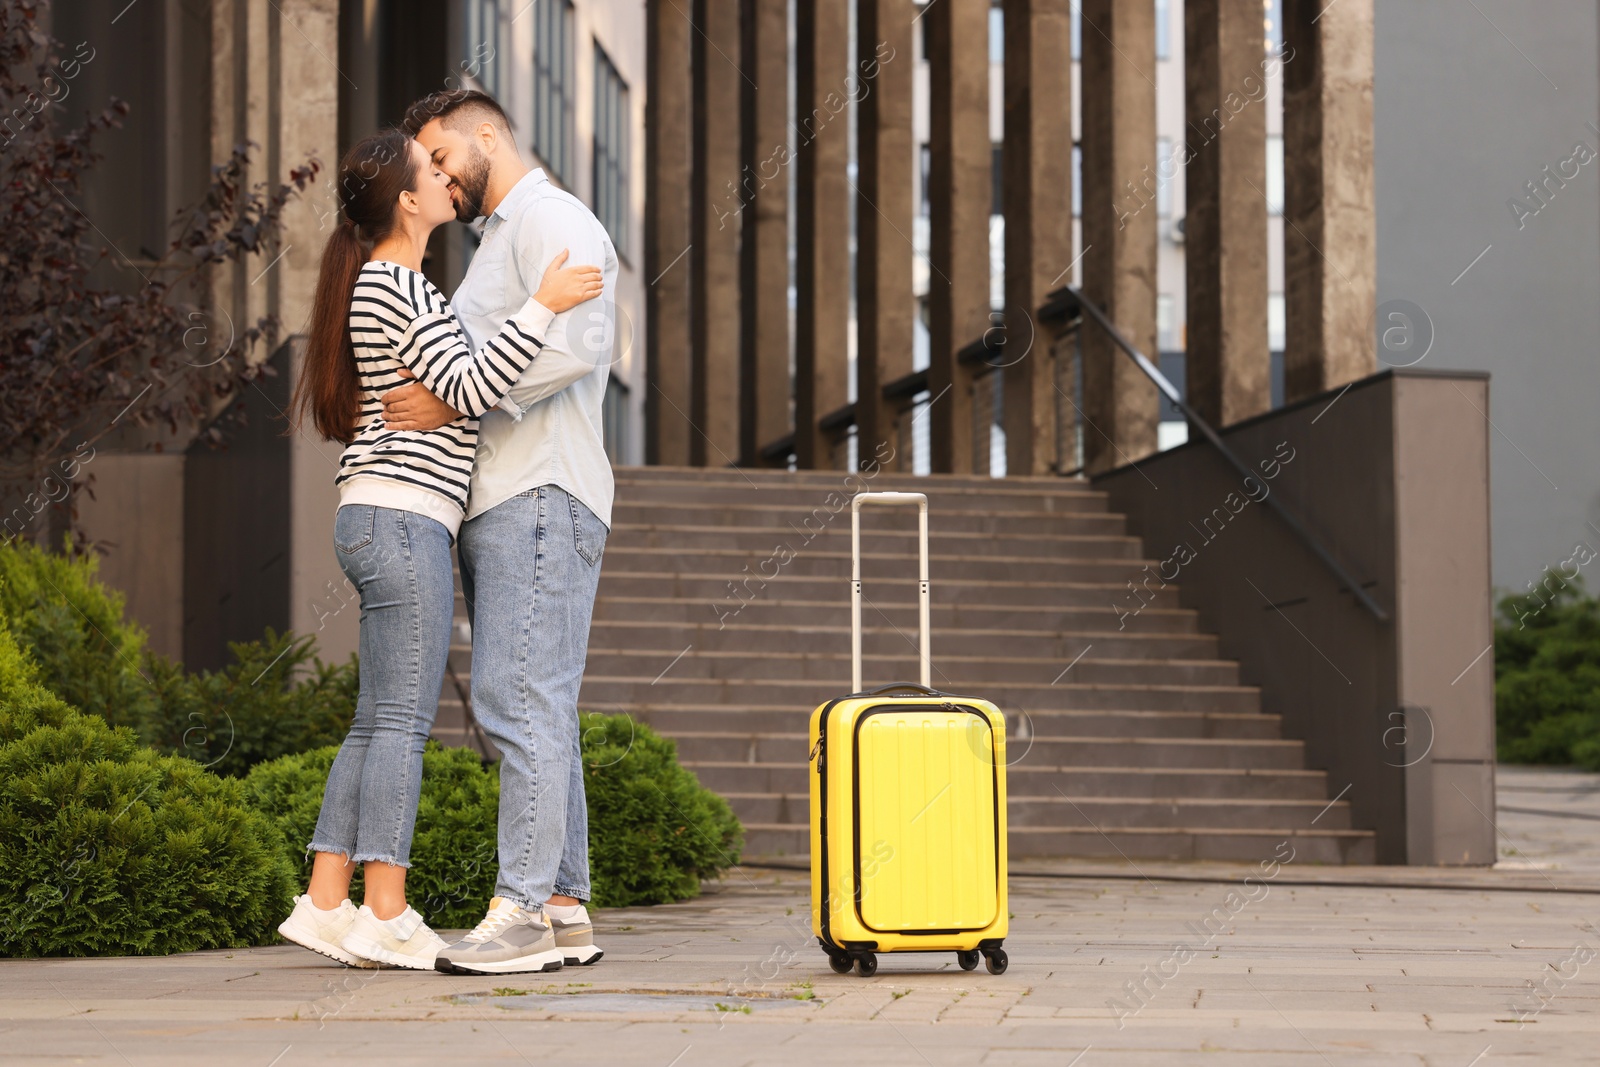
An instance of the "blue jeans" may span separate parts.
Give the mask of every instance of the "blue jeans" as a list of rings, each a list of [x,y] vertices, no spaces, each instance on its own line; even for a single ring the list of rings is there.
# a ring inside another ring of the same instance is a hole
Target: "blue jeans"
[[[516,496],[463,524],[458,538],[462,583],[472,630],[472,702],[476,721],[501,752],[497,895],[528,908],[539,907],[554,893],[589,899],[587,814],[580,749],[577,704],[607,528],[586,506],[555,485],[545,485]]]
[[[334,541],[342,570],[360,594],[359,693],[352,726],[332,766],[310,850],[345,855],[355,862],[379,861],[407,868],[421,785],[423,747],[431,731],[445,672],[453,613],[453,584],[449,531],[437,521],[415,513],[353,503],[337,510]]]

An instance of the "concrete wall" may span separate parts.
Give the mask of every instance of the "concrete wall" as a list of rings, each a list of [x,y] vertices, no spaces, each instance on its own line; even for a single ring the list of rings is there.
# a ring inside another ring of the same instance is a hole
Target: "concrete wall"
[[[168,453],[97,453],[86,469],[93,474],[92,495],[79,493],[79,525],[87,538],[101,546],[100,580],[124,594],[126,615],[140,622],[149,634],[148,648],[160,655],[181,660],[184,655],[184,630],[182,614],[185,544],[182,525],[186,456]]]
[[[1263,711],[1283,715],[1285,736],[1305,740],[1308,766],[1328,771],[1330,791],[1350,801],[1354,825],[1376,829],[1380,863],[1488,864],[1494,862],[1492,655],[1483,655],[1490,642],[1488,427],[1473,411],[1489,402],[1483,374],[1388,371],[1328,394],[1237,424],[1223,435],[1234,452],[1259,475],[1248,486],[1208,443],[1193,442],[1095,479],[1160,564],[1128,576],[1140,588],[1176,581],[1182,603],[1199,611],[1203,628],[1222,635],[1221,655],[1239,660],[1244,683],[1261,686]],[[1298,514],[1391,618],[1381,622],[1366,611],[1263,502],[1271,494]],[[1138,630],[1137,599],[1119,597],[1124,629]]]
[[[1600,96],[1600,28],[1593,0],[1477,0],[1476,9],[1448,0],[1413,0],[1376,6],[1375,138],[1379,307],[1404,312],[1407,300],[1431,320],[1432,350],[1379,351],[1380,359],[1396,365],[1421,356],[1420,366],[1492,371],[1496,385],[1484,417],[1494,420],[1490,453],[1494,485],[1494,584],[1519,592],[1545,568],[1566,559],[1579,540],[1600,549],[1600,433],[1596,432],[1595,398],[1600,395],[1600,178],[1600,158],[1576,167],[1576,176],[1547,184],[1542,204],[1530,198],[1525,185],[1568,158],[1579,142],[1600,152],[1600,133],[1593,128]],[[1507,203],[1515,197],[1540,210],[1519,219]]]

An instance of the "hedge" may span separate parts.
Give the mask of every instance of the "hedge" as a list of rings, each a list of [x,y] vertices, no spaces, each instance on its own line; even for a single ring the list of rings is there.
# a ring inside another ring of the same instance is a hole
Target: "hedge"
[[[1510,763],[1573,764],[1600,771],[1600,600],[1586,593],[1580,578],[1565,579],[1552,572],[1536,595],[1511,596],[1500,600],[1495,635],[1495,701],[1499,760]]]
[[[295,891],[293,866],[283,859],[275,829],[245,802],[242,782],[218,777],[191,760],[162,755],[141,746],[131,730],[79,712],[39,685],[34,666],[0,623],[0,953],[8,956],[153,954],[260,944],[270,940]]]
[[[133,729],[142,742],[166,754],[187,756],[223,775],[243,775],[254,763],[339,742],[353,717],[359,682],[355,656],[336,666],[316,660],[314,639],[267,631],[261,641],[229,643],[233,662],[220,672],[187,673],[181,665],[146,650],[143,630],[125,620],[123,596],[98,580],[98,559],[92,555],[64,556],[18,541],[0,548],[0,614],[37,665],[40,683],[76,708]]]

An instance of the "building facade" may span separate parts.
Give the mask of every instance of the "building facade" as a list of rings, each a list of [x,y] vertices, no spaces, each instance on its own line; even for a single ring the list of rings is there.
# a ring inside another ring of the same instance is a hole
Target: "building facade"
[[[253,145],[251,182],[280,181],[289,168],[314,157],[324,166],[316,187],[290,204],[279,244],[238,268],[215,271],[206,321],[207,358],[228,348],[241,325],[273,316],[277,329],[253,357],[269,361],[277,373],[237,401],[247,407],[247,426],[230,431],[225,450],[190,444],[197,426],[164,439],[131,434],[100,450],[92,464],[93,492],[77,498],[79,519],[88,536],[109,546],[102,574],[127,595],[129,612],[150,630],[152,648],[201,669],[227,662],[226,642],[257,636],[265,626],[316,635],[324,655],[340,659],[356,649],[356,609],[327,541],[337,497],[333,484],[339,450],[306,431],[286,436],[284,416],[323,241],[338,215],[334,173],[343,150],[369,132],[400,121],[409,102],[438,89],[469,85],[490,92],[504,103],[524,157],[597,211],[620,255],[614,364],[606,404],[607,447],[616,463],[641,462],[643,276],[642,271],[644,61],[643,6],[574,0],[518,5],[476,0],[401,9],[371,0],[171,0],[124,7],[64,2],[48,11],[55,36],[96,50],[73,89],[83,100],[126,99],[132,108],[125,124],[101,140],[106,159],[90,178],[82,207],[108,245],[113,269],[154,257],[166,244],[166,223],[203,191],[209,165],[243,142]],[[460,281],[477,240],[474,230],[453,224],[437,232],[424,269],[447,294]]]

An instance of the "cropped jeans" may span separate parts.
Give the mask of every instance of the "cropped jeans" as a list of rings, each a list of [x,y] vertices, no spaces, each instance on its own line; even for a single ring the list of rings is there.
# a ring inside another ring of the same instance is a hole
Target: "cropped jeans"
[[[553,892],[587,901],[590,895],[587,818],[577,707],[607,527],[592,511],[560,487],[546,484],[507,500],[464,523],[458,536],[462,583],[472,629],[472,697],[475,719],[501,753],[496,895],[528,908],[540,907]]]
[[[310,850],[345,855],[353,862],[380,861],[407,868],[420,793],[423,749],[432,727],[445,674],[453,612],[453,581],[449,531],[437,521],[415,513],[362,504],[348,504],[337,510],[334,541],[341,568],[360,594],[359,693],[353,723],[330,770]]]

